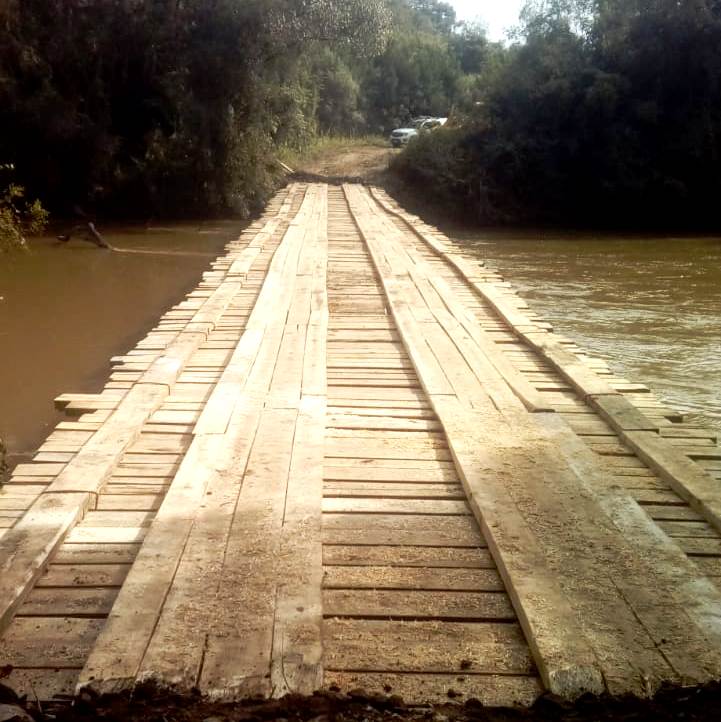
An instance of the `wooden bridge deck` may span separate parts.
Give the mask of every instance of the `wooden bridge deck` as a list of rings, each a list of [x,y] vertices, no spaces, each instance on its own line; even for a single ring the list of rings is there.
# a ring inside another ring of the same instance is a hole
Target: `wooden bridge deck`
[[[530,312],[506,282],[375,189],[294,184],[279,194],[265,212],[215,263],[198,287],[128,354],[115,360],[103,393],[59,397],[71,419],[58,425],[30,464],[20,464],[0,494],[0,665],[14,668],[4,682],[43,701],[86,687],[113,692],[150,679],[226,700],[328,689],[400,695],[413,704],[475,698],[488,705],[530,705],[547,689],[572,699],[585,691],[650,696],[664,682],[689,686],[721,678],[721,451],[713,434],[664,408],[645,387],[617,378]]]

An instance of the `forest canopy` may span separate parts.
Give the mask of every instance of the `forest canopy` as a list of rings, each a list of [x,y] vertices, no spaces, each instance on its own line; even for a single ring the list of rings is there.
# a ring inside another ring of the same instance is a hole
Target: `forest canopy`
[[[440,200],[459,209],[472,208],[476,218],[486,222],[527,220],[579,225],[720,227],[721,207],[717,199],[721,185],[721,1],[712,0],[535,0],[527,3],[513,42],[486,64],[476,86],[476,101],[461,129],[420,139],[397,163],[400,173],[431,188]]]
[[[0,5],[0,163],[14,166],[16,183],[60,215],[83,209],[118,216],[249,213],[261,206],[277,183],[276,158],[287,149],[303,150],[321,133],[346,134],[385,133],[419,115],[451,115],[449,126],[413,142],[395,163],[397,171],[451,208],[464,209],[485,222],[529,220],[563,223],[718,224],[719,140],[721,133],[721,0],[529,0],[508,43],[489,43],[481,26],[457,22],[452,6],[440,0],[5,0]]]
[[[79,205],[121,215],[233,212],[246,213],[262,204],[273,185],[277,152],[283,147],[302,148],[319,132],[378,132],[427,107],[447,111],[459,71],[440,32],[448,36],[456,20],[449,5],[432,1],[340,0],[6,0],[0,7],[0,162],[15,165],[19,182],[53,209],[66,214]],[[394,101],[386,101],[387,83],[393,84]]]

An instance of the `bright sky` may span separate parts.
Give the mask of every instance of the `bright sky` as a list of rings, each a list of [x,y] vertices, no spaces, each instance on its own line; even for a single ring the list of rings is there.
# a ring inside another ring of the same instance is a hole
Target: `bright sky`
[[[456,10],[459,20],[480,20],[487,26],[489,39],[496,41],[501,40],[505,37],[505,30],[517,23],[519,13],[525,0],[447,0]]]

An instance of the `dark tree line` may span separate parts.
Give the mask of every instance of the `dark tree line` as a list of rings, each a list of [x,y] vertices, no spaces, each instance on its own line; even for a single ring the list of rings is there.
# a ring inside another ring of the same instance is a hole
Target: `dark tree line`
[[[309,87],[305,57],[318,44],[364,57],[384,48],[391,18],[382,0],[68,0],[6,0],[0,8],[0,158],[17,166],[19,181],[57,210],[65,211],[80,203],[102,207],[105,211],[142,216],[150,213],[203,212],[233,209],[243,212],[260,202],[272,184],[274,149],[284,143],[302,144],[314,131],[313,89]]]
[[[14,164],[17,182],[61,215],[80,208],[88,212],[143,217],[153,214],[247,212],[263,203],[277,178],[276,156],[285,148],[302,149],[320,132],[345,133],[380,132],[421,112],[448,113],[464,71],[449,44],[455,20],[451,7],[437,0],[75,0],[0,0],[0,163]]]
[[[12,182],[63,215],[77,208],[124,216],[249,212],[263,203],[277,181],[276,157],[287,149],[302,150],[320,133],[384,133],[418,115],[451,115],[450,128],[420,138],[397,162],[398,171],[450,205],[470,209],[483,221],[521,220],[578,223],[719,225],[721,106],[721,0],[530,0],[513,41],[507,46],[487,42],[482,28],[457,23],[452,7],[441,0],[0,0],[0,166],[13,166]]]
[[[466,128],[425,138],[413,146],[397,166],[408,177],[427,183],[432,175],[437,181],[431,186],[445,202],[473,208],[477,217],[485,221],[523,220],[575,224],[721,226],[721,154],[721,1],[712,0],[539,0],[527,3],[516,43],[491,58],[476,89],[476,102],[467,108]]]

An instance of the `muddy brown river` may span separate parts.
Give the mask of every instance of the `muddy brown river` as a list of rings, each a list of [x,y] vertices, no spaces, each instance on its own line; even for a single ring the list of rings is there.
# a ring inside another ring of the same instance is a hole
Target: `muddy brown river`
[[[721,238],[644,238],[609,235],[600,237],[529,232],[501,231],[456,236],[512,282],[529,304],[554,324],[556,330],[575,340],[580,346],[607,360],[616,373],[633,381],[645,383],[673,408],[701,417],[721,432]]]
[[[172,224],[166,226],[101,228],[107,241],[122,251],[105,251],[77,240],[62,246],[50,237],[33,240],[27,253],[0,254],[0,436],[8,447],[10,465],[27,459],[61,417],[53,408],[53,399],[63,392],[99,392],[108,376],[110,357],[126,352],[156,324],[160,316],[197,284],[200,276],[229,240],[238,236],[243,224],[232,222]]]
[[[9,448],[11,464],[28,458],[61,416],[53,410],[53,398],[63,392],[99,392],[108,374],[110,356],[126,352],[156,323],[160,315],[197,284],[201,273],[242,226],[237,222],[102,229],[109,242],[124,252],[105,252],[77,241],[62,247],[49,238],[34,241],[28,253],[0,255],[0,434]],[[621,376],[646,383],[674,408],[700,415],[721,431],[721,239],[652,239],[542,235],[534,232],[478,232],[459,238],[504,275],[557,329],[594,353],[607,359]]]

